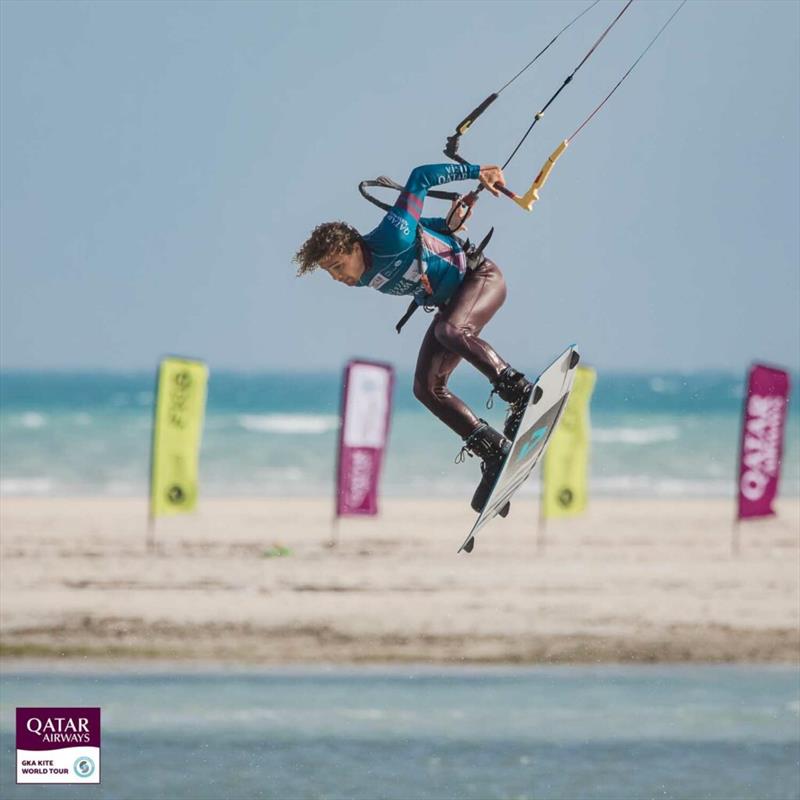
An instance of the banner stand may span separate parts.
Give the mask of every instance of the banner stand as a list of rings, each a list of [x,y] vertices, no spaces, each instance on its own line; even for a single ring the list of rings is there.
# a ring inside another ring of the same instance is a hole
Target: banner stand
[[[326,545],[329,549],[334,549],[338,546],[339,540],[339,518],[335,513],[331,521],[330,537]]]
[[[541,556],[544,555],[546,540],[546,517],[544,511],[544,484],[542,480],[542,489],[540,497],[539,512],[537,522],[536,551],[537,555]]]
[[[731,554],[733,558],[738,558],[741,552],[741,535],[740,520],[735,518],[732,525],[731,548]]]
[[[157,370],[154,400],[149,472],[149,502],[146,532],[146,552],[150,554],[157,552],[156,537],[156,516],[192,512],[196,507],[199,481],[198,477],[199,455],[206,403],[208,368],[203,361],[169,355],[161,360]]]
[[[348,516],[374,516],[378,514],[379,482],[387,444],[392,410],[392,398],[394,382],[394,369],[390,364],[353,358],[345,365],[340,402],[340,418],[335,477],[334,510],[328,547],[337,547],[339,539],[338,519]]]
[[[739,554],[741,547],[740,525],[742,520],[773,517],[776,513],[774,506],[778,493],[783,455],[783,449],[790,391],[790,377],[787,370],[761,363],[753,363],[748,370],[741,414],[741,428],[736,476],[737,509],[732,534],[732,553]]]
[[[156,373],[153,398],[149,468],[148,475],[148,506],[145,545],[145,552],[150,555],[155,552],[155,517],[153,497],[153,490],[158,417],[158,402],[160,378],[160,363]]]
[[[731,540],[731,555],[738,558],[742,550],[741,524],[743,520],[775,517],[774,503],[778,495],[790,390],[790,377],[787,370],[761,363],[753,363],[748,370],[742,407],[737,472],[737,508],[732,527]]]
[[[155,538],[155,518],[151,511],[148,514],[146,544],[146,549],[147,553],[152,555],[156,551]]]
[[[542,516],[551,519],[564,518],[584,513],[587,507],[589,490],[589,463],[591,443],[590,404],[596,380],[596,372],[593,368],[582,365],[577,368],[572,389],[565,407],[560,426],[554,433],[548,449],[544,456],[541,474],[541,496]]]

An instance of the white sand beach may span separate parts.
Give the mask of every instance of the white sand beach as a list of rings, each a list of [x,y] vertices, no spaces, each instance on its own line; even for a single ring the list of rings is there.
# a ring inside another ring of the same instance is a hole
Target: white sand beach
[[[146,550],[145,503],[129,499],[3,499],[1,611],[3,658],[228,660],[246,663],[379,662],[487,663],[796,661],[800,659],[800,504],[796,498],[781,502],[778,518],[741,525],[741,553],[731,554],[732,502],[719,500],[595,500],[584,517],[548,523],[544,549],[537,540],[536,501],[529,497],[518,501],[509,519],[495,521],[482,532],[472,555],[456,554],[474,517],[464,501],[387,500],[380,517],[342,520],[336,547],[330,547],[331,500],[205,499],[196,514],[158,520],[156,550]],[[292,551],[286,556],[269,555],[278,544]]]

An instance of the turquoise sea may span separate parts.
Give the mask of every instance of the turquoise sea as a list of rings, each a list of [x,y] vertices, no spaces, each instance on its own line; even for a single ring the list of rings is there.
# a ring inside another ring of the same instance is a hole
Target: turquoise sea
[[[154,382],[154,374],[87,372],[78,373],[6,371],[0,373],[0,492],[5,495],[146,494]],[[596,494],[681,497],[733,495],[745,374],[704,373],[600,374],[592,403],[592,444],[591,491]],[[324,495],[332,492],[341,377],[340,373],[229,373],[212,371],[201,460],[201,491],[207,495]],[[391,435],[382,489],[388,495],[462,496],[474,488],[475,464],[454,465],[461,442],[412,396],[410,373],[398,374]],[[791,402],[781,492],[788,497],[800,494],[800,418]],[[481,415],[496,423],[502,420],[501,404],[487,412],[488,383],[470,369],[455,373],[452,386]],[[536,491],[535,480],[525,490]]]
[[[690,666],[479,668],[400,668],[161,671],[126,668],[73,672],[4,671],[0,711],[0,793],[5,798],[106,798],[118,800],[208,800],[268,798],[272,800],[795,800],[800,797],[800,679],[796,666]],[[101,786],[16,786],[14,782],[14,708],[18,706],[101,706],[102,719]]]

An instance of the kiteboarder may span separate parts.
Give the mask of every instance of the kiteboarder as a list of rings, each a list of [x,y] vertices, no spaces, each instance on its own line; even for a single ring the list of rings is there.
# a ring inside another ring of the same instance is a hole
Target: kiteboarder
[[[506,299],[506,282],[498,266],[481,252],[457,236],[472,210],[457,199],[447,218],[421,217],[423,202],[430,188],[453,181],[476,179],[496,197],[505,183],[501,167],[466,164],[425,165],[413,169],[398,199],[375,229],[363,235],[346,222],[329,222],[318,225],[293,258],[302,276],[320,267],[335,280],[353,288],[368,286],[386,294],[413,296],[415,306],[437,311],[421,343],[414,376],[413,393],[427,408],[465,440],[458,461],[467,453],[481,459],[482,476],[471,503],[473,509],[481,512],[508,453],[533,386],[522,373],[511,367],[479,334]],[[509,411],[502,434],[480,418],[447,387],[449,377],[463,358],[490,380],[493,392],[509,404]]]

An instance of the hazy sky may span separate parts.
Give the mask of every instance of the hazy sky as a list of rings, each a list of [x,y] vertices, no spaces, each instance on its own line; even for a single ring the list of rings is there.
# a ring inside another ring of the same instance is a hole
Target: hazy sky
[[[428,318],[420,311],[398,337],[393,328],[408,301],[337,284],[321,273],[297,280],[290,258],[315,223],[344,218],[366,232],[377,224],[380,212],[357,195],[358,180],[384,173],[402,181],[416,164],[441,162],[444,139],[467,112],[512,75],[588,2],[200,2],[0,3],[2,51],[0,362],[7,367],[149,368],[165,352],[206,358],[214,368],[338,368],[349,355],[371,356],[412,367]],[[531,215],[506,200],[483,196],[469,229],[475,239],[496,226],[489,253],[506,274],[510,297],[484,334],[511,363],[535,372],[570,342],[579,342],[585,361],[610,369],[741,369],[753,358],[800,366],[800,164],[800,3],[690,1],[631,76],[561,158]],[[509,186],[523,192],[549,153],[597,106],[675,7],[678,0],[637,0],[548,112],[507,171]],[[538,110],[624,3],[603,1],[562,37],[529,72],[509,88],[463,140],[462,153],[477,163],[501,163]]]

